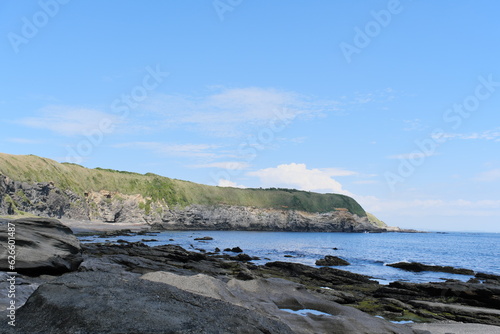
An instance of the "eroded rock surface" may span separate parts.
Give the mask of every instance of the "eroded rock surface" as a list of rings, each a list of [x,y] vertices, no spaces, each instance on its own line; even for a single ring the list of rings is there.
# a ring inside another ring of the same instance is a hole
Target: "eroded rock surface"
[[[264,333],[289,334],[293,333],[288,326],[277,320],[271,319],[257,312],[218,300],[181,290],[170,285],[138,279],[138,275],[127,273],[80,272],[65,275],[51,282],[41,285],[17,313],[15,333],[181,333],[228,333]],[[8,328],[3,324],[4,332],[8,332]]]
[[[76,270],[83,259],[81,252],[81,246],[79,240],[75,237],[70,229],[62,224],[58,220],[43,218],[24,218],[15,220],[0,220],[0,270],[5,271],[15,271],[19,273],[35,276],[46,274],[55,275]],[[15,270],[10,270],[8,260],[8,228],[9,221],[15,229],[13,239],[15,242]]]
[[[287,324],[296,334],[336,333],[349,334],[378,333],[398,333],[403,334],[415,332],[406,326],[395,325],[381,319],[373,317],[354,308],[341,305],[321,298],[307,291],[303,285],[277,278],[257,279],[246,281],[232,279],[227,283],[215,278],[200,274],[193,276],[183,276],[165,272],[155,272],[143,275],[141,279],[173,285],[180,289],[201,295],[217,299],[271,316],[275,319]],[[304,316],[284,311],[286,309],[300,310],[305,309],[318,311],[325,314]]]

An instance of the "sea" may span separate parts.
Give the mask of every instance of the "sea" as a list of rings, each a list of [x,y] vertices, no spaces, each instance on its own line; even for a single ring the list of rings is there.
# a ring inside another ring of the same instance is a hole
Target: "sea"
[[[169,244],[178,245],[188,250],[214,252],[216,248],[223,250],[227,248],[239,247],[249,256],[261,258],[252,262],[259,265],[274,261],[294,262],[314,266],[316,261],[327,255],[333,255],[347,260],[352,265],[335,267],[340,269],[370,276],[384,285],[394,281],[405,281],[419,283],[443,281],[449,279],[468,281],[473,276],[434,272],[409,272],[386,265],[403,261],[470,269],[479,272],[500,275],[500,233],[461,233],[457,232],[403,233],[350,233],[274,232],[224,231],[165,231],[149,235],[140,235],[111,237],[85,236],[79,238],[84,242],[116,242],[120,239],[132,242],[141,241],[150,246]],[[204,241],[195,241],[194,238],[210,237],[214,240]],[[235,254],[222,251],[228,254]]]

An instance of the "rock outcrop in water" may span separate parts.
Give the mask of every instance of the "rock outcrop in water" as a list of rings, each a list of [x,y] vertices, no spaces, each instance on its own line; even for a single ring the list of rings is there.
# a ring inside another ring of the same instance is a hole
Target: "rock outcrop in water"
[[[475,273],[473,270],[460,268],[455,268],[450,266],[446,266],[426,265],[421,263],[415,262],[399,262],[386,265],[389,266],[409,271],[417,272],[426,271],[440,272],[457,274],[468,275],[474,275]]]
[[[160,229],[181,230],[192,229],[221,230],[282,231],[317,232],[383,232],[388,230],[372,223],[365,217],[360,217],[347,211],[337,211],[325,213],[311,213],[302,211],[283,209],[271,209],[241,206],[223,205],[189,205],[185,207],[170,207],[164,202],[159,201],[155,202],[146,199],[140,195],[128,195],[106,191],[94,192],[88,192],[82,197],[71,191],[59,189],[52,183],[33,183],[14,181],[4,175],[0,175],[0,215],[12,215],[22,213],[28,213],[38,216],[82,220],[94,220],[115,223],[137,223],[150,224]]]

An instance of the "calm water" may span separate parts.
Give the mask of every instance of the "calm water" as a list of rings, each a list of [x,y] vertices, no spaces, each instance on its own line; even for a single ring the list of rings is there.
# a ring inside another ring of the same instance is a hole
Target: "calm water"
[[[177,244],[189,250],[198,248],[213,252],[216,247],[221,249],[239,246],[247,254],[262,258],[255,264],[263,264],[270,261],[281,261],[296,262],[313,266],[316,260],[327,255],[334,255],[346,259],[352,265],[338,268],[362,274],[373,276],[382,283],[386,283],[397,280],[404,280],[414,282],[424,282],[439,281],[443,278],[452,278],[467,281],[470,276],[428,272],[413,273],[386,266],[383,264],[405,261],[414,261],[432,265],[447,265],[482,272],[500,275],[500,233],[384,233],[380,234],[362,233],[310,233],[288,232],[251,232],[229,231],[171,231],[159,233],[155,236],[118,237],[105,239],[85,237],[81,239],[97,241],[124,239],[130,241],[139,241],[143,239],[157,239],[159,242],[146,242],[151,246],[165,244]],[[198,242],[193,239],[205,236],[214,237],[212,241]],[[292,258],[283,256],[292,254]]]

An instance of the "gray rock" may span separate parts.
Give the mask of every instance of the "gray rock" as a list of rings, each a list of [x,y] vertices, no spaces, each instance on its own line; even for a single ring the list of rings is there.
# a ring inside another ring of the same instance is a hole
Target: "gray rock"
[[[349,262],[345,260],[335,256],[328,255],[321,259],[317,260],[315,263],[316,265],[321,266],[346,266],[351,264]]]
[[[277,276],[296,278],[311,285],[331,287],[336,285],[353,284],[363,284],[378,285],[377,281],[370,280],[370,277],[363,275],[341,270],[334,268],[324,267],[316,268],[301,264],[295,263],[277,261],[275,262],[269,262],[265,264],[265,269],[276,273]]]
[[[466,323],[456,322],[448,322],[436,323],[418,323],[410,324],[409,326],[417,331],[417,333],[428,334],[500,334],[500,327],[487,325]],[[418,332],[419,329],[422,332]]]
[[[426,265],[421,263],[415,262],[399,262],[386,265],[389,266],[401,269],[408,271],[418,272],[425,271],[440,272],[457,274],[468,275],[474,275],[475,273],[473,270],[461,268],[455,268],[450,266],[446,266]]]
[[[444,312],[451,314],[458,320],[469,322],[482,322],[487,323],[493,325],[500,326],[500,310],[496,309],[475,307],[461,305],[455,304],[448,304],[433,302],[413,300],[409,303],[418,307],[424,308],[433,312],[443,313]]]
[[[293,333],[288,326],[277,320],[271,319],[254,311],[218,300],[181,290],[169,285],[139,279],[137,275],[128,273],[117,274],[93,272],[67,274],[51,282],[41,285],[17,313],[15,333],[150,333],[190,333],[194,334],[205,333],[269,333],[284,334]],[[0,325],[0,329],[8,333],[8,326],[4,320]]]
[[[334,302],[327,301],[307,291],[303,285],[277,278],[261,279],[256,279],[249,281],[244,281],[233,279],[226,283],[218,279],[201,274],[190,276],[183,276],[165,272],[153,272],[142,276],[143,279],[172,285],[189,292],[225,301],[272,317],[288,325],[296,334],[337,333],[347,334],[392,333],[415,333],[408,327],[393,324],[382,319],[373,317],[354,308],[340,305]],[[309,309],[323,312],[325,315],[308,315],[304,316],[284,311],[284,309]]]
[[[81,262],[83,261],[80,243],[69,228],[63,225],[58,221],[54,219],[40,218],[24,218],[10,221],[4,220],[0,220],[0,270],[7,271],[15,271],[23,274],[35,276],[44,274],[55,275],[76,270]],[[7,226],[9,222],[15,226],[15,270],[10,270],[8,261],[8,241]]]

